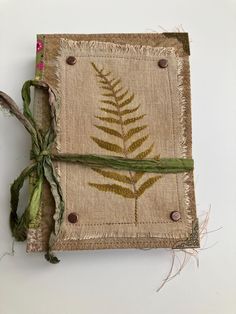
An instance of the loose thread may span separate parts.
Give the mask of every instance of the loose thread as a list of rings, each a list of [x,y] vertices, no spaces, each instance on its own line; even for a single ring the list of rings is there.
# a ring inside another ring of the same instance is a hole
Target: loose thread
[[[161,284],[157,289],[156,292],[160,292],[166,284],[178,276],[187,265],[190,261],[192,259],[194,259],[198,268],[199,268],[199,254],[201,251],[212,247],[213,246],[209,246],[211,247],[195,249],[197,248],[191,249],[172,249],[170,250],[171,254],[171,263],[170,268],[166,276],[163,280]],[[202,221],[200,224],[199,229],[199,236],[201,241],[207,239],[207,235],[210,233],[215,232],[221,229],[221,227],[214,230],[208,232],[207,229],[209,221],[210,213],[211,208],[209,208]],[[179,264],[176,271],[174,271],[174,269],[176,264],[176,260],[178,260]],[[181,255],[183,256],[181,260]]]
[[[2,261],[4,257],[9,256],[14,256],[15,252],[14,248],[15,246],[15,241],[13,237],[12,243],[11,252],[7,252],[3,253],[0,257],[0,261]]]

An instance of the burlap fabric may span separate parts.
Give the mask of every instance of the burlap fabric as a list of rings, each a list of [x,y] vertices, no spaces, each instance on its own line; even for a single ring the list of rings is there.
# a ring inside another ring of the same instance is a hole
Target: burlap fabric
[[[125,34],[109,35],[51,35],[41,36],[44,48],[43,59],[44,66],[41,72],[37,71],[36,75],[45,80],[55,89],[59,100],[60,108],[57,140],[53,151],[60,153],[69,153],[114,155],[135,158],[149,158],[168,157],[191,158],[191,112],[189,71],[187,41],[187,34]],[[54,246],[54,250],[141,247],[198,247],[198,233],[194,195],[193,173],[187,173],[158,175],[154,174],[137,174],[123,171],[95,170],[74,164],[57,162],[56,167],[65,200],[66,210],[58,239]],[[45,183],[41,208],[41,223],[40,228],[28,230],[28,251],[41,251],[46,249],[46,244],[53,221],[54,204],[47,185]],[[36,91],[35,104],[35,118],[43,129],[48,123],[47,101],[45,95],[40,91]],[[180,221],[173,221],[170,217],[171,211],[178,211],[181,215]],[[68,222],[68,216],[71,212],[77,215],[77,223]],[[162,59],[168,60],[168,66],[162,69],[157,63]],[[66,61],[69,55],[76,58],[75,65],[70,65]]]

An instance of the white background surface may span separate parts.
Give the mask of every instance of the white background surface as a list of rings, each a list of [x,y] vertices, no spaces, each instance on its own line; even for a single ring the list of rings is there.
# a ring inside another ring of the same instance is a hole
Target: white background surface
[[[192,41],[191,46],[192,107],[193,115],[193,154],[196,166],[195,175],[197,204],[199,212],[207,211],[211,205],[211,214],[208,231],[223,227],[220,231],[209,233],[206,245],[214,247],[200,252],[200,269],[192,261],[177,278],[164,287],[157,295],[155,291],[170,268],[170,253],[163,250],[125,250],[89,251],[58,254],[62,261],[56,266],[47,263],[41,254],[25,254],[25,244],[15,244],[15,256],[6,256],[0,262],[0,314],[7,314],[95,314],[201,314],[236,314],[236,183],[236,101],[235,97],[236,81],[236,42],[235,38],[236,22],[236,0],[197,0],[161,1],[157,0],[133,1],[92,0],[66,1],[0,0],[0,89],[8,93],[21,104],[20,91],[22,83],[34,75],[36,33],[85,33],[140,32],[162,31],[161,26],[170,31],[176,26],[182,24],[185,30],[189,32]],[[11,237],[8,226],[9,186],[16,176],[29,162],[30,139],[28,134],[14,118],[7,118],[0,112],[0,254],[11,250]]]

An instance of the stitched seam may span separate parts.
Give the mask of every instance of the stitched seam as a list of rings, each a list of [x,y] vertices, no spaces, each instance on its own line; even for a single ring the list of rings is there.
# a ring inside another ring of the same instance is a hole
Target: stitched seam
[[[66,163],[65,168],[65,177],[66,191],[65,200],[64,198],[66,212],[69,212],[67,211],[67,207],[66,203],[68,198],[68,163]],[[63,77],[65,78],[65,83],[67,80],[67,74],[66,67],[64,67],[64,73]],[[65,137],[67,140],[68,132],[68,123],[66,123]],[[67,116],[68,118],[67,110],[65,110],[66,112],[66,120],[64,121],[68,121]],[[66,150],[67,152],[67,141],[65,141]]]
[[[144,242],[142,241],[135,241],[137,240],[129,242],[124,240],[119,240],[118,238],[117,242],[110,242],[105,244],[101,242],[94,242],[86,244],[84,243],[83,242],[82,246],[100,245],[104,246],[103,247],[107,245],[107,246],[112,245],[116,245],[120,243],[123,244],[148,244],[153,243],[150,239],[150,242],[146,240]],[[161,239],[157,238],[159,245],[159,241],[161,241],[165,242],[167,240],[162,238]],[[59,242],[62,243],[62,244],[67,242],[68,240],[65,240]],[[69,244],[72,241],[78,242],[77,241],[79,240],[69,240]],[[168,239],[168,241],[172,240],[172,239]],[[176,242],[179,242],[179,240],[176,240]],[[175,241],[173,238],[173,243]]]
[[[131,225],[136,223],[133,222],[106,222],[102,223],[96,223],[92,224],[86,223],[79,224],[81,223],[71,225],[72,227],[75,226],[92,226],[109,225],[120,225],[127,224]],[[176,224],[182,223],[184,222],[176,221],[177,222],[169,221],[151,221],[149,222],[138,222],[135,224],[165,224],[169,223]]]
[[[135,60],[139,60],[148,61],[157,62],[161,57],[161,55],[157,57],[155,58],[157,59],[148,59],[148,57],[144,58],[129,57],[127,56],[128,57],[122,56],[112,56],[96,55],[78,55],[74,57],[81,58],[95,57],[104,58],[109,58],[113,59],[117,58],[120,59],[124,59],[131,60],[129,59]],[[172,54],[168,55],[170,56],[165,56],[167,57],[172,56]]]
[[[138,248],[141,245],[153,245],[154,248],[163,248],[159,246],[162,245],[168,245],[168,247],[170,247],[169,245],[173,245],[179,242],[180,241],[179,239],[169,238],[168,239],[164,238],[158,238],[154,237],[149,239],[145,239],[143,242],[141,238],[140,237],[138,241],[137,238],[134,238],[134,241],[118,239],[116,241],[104,243],[102,237],[100,242],[96,242],[84,243],[78,242],[78,240],[61,240],[56,243],[56,246],[59,245],[61,250],[62,246],[66,246],[67,249],[72,247],[77,248],[92,248],[97,245],[98,247],[105,248],[110,248],[111,245],[114,245],[114,249],[116,247],[121,247],[118,245],[130,245],[132,246],[128,248],[135,248],[134,244],[135,246],[136,244]],[[188,237],[182,237],[183,241],[184,240],[188,239]]]
[[[172,127],[173,145],[174,154],[176,157],[176,140],[174,128],[175,127],[174,122],[174,118],[173,103],[172,92],[172,88],[170,78],[169,68],[167,68],[168,82],[169,89],[170,93],[171,105],[171,109]],[[176,188],[177,197],[178,203],[178,209],[180,212],[180,205],[179,192],[178,181],[177,174],[175,174]],[[177,70],[178,73],[178,68]],[[177,66],[178,67],[178,63]]]

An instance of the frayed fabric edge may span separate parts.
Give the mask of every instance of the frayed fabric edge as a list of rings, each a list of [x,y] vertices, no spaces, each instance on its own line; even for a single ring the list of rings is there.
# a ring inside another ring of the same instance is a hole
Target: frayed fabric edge
[[[132,54],[132,57],[136,57],[138,58],[145,57],[154,58],[152,57],[168,56],[175,53],[175,48],[171,47],[153,47],[146,45],[117,44],[111,42],[89,41],[76,41],[64,39],[60,39],[60,47],[64,54],[71,53],[76,56],[79,53],[80,56],[90,56],[94,55],[98,56],[102,54],[115,54],[116,56],[121,55],[121,56],[128,55],[130,58],[130,54]]]

